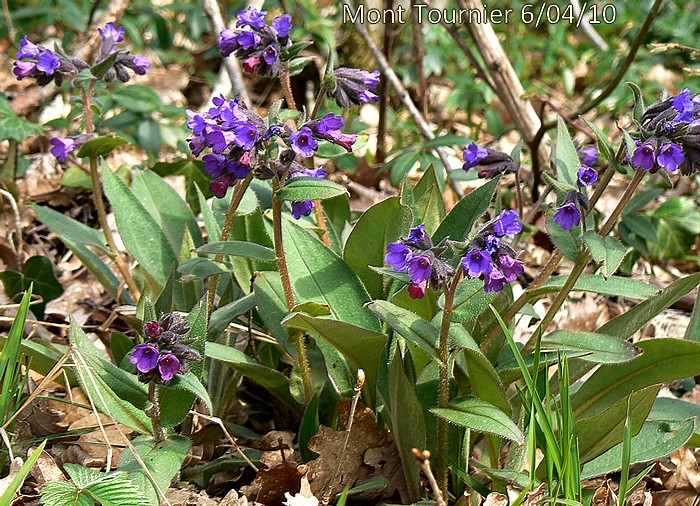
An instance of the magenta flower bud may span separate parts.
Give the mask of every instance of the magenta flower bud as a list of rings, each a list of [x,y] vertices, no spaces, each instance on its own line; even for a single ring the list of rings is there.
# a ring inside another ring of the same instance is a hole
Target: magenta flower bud
[[[408,287],[408,291],[409,295],[412,299],[419,299],[425,296],[428,280],[424,280],[419,283],[410,283]]]
[[[163,331],[158,321],[153,321],[146,323],[146,333],[149,338],[154,340],[159,338]]]

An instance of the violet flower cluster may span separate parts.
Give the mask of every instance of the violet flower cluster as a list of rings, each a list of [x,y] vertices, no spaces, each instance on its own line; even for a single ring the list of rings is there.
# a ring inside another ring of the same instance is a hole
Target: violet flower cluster
[[[408,237],[387,245],[386,263],[390,265],[395,272],[407,272],[411,277],[411,281],[408,287],[408,292],[411,298],[421,298],[425,295],[428,283],[433,290],[440,290],[451,276],[456,272],[448,263],[438,257],[447,248],[441,245],[434,247],[432,241],[425,228],[425,223],[411,229]]]
[[[500,213],[499,217],[485,226],[470,243],[467,249],[467,253],[461,261],[463,271],[471,278],[478,278],[484,280],[484,290],[488,293],[503,291],[506,283],[515,281],[524,271],[523,262],[517,258],[517,255],[513,248],[504,242],[503,238],[508,237],[512,238],[522,231],[522,225],[519,221],[518,213],[513,210],[505,210]]]
[[[148,341],[135,347],[130,359],[131,363],[136,365],[139,380],[145,383],[153,381],[160,383],[166,383],[173,379],[177,374],[186,374],[189,370],[188,362],[202,360],[201,354],[185,344],[187,335],[191,329],[178,313],[166,313],[157,321],[152,321],[145,324],[145,331]]]
[[[478,174],[480,178],[492,178],[505,173],[517,173],[518,167],[513,158],[508,154],[488,148],[480,147],[475,143],[471,142],[464,150],[463,155],[465,162],[462,169],[466,171],[476,167],[480,167]]]
[[[378,70],[370,72],[365,70],[351,68],[341,67],[326,76],[325,83],[328,88],[328,92],[329,96],[333,97],[338,105],[343,108],[348,109],[355,105],[361,105],[378,101],[379,96],[375,93],[380,81],[380,74]]]
[[[662,168],[668,172],[674,172],[679,169],[684,176],[697,172],[700,168],[700,94],[693,94],[686,88],[680,94],[649,107],[643,114],[640,131],[635,139],[636,149],[628,159],[635,168],[655,173]]]
[[[554,216],[554,222],[558,224],[565,230],[571,230],[581,223],[582,210],[588,210],[589,206],[589,200],[586,193],[586,188],[593,185],[598,180],[598,173],[593,168],[582,165],[577,174],[577,183],[578,189],[569,191],[563,204],[557,210]]]
[[[292,28],[291,15],[287,14],[274,18],[271,25],[266,24],[265,18],[267,11],[261,11],[251,7],[237,13],[238,20],[235,29],[225,29],[221,32],[218,44],[222,57],[227,57],[233,53],[242,63],[243,69],[250,74],[255,72],[265,76],[278,76],[282,70],[282,56],[286,57],[283,51],[291,45],[289,34]]]

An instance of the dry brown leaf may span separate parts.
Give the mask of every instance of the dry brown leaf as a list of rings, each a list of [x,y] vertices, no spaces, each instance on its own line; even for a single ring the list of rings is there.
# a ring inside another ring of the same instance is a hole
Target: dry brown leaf
[[[695,504],[695,501],[698,497],[698,493],[693,491],[683,490],[676,490],[670,491],[667,490],[663,491],[652,493],[652,499],[651,506],[691,506]]]
[[[286,491],[293,495],[299,492],[301,478],[307,471],[306,466],[299,466],[294,462],[283,462],[268,469],[260,469],[254,481],[259,484],[260,488],[257,494],[257,501],[269,506],[282,506]]]
[[[609,486],[609,482],[606,481],[604,484],[597,488],[593,497],[591,504],[591,506],[609,506],[613,502],[612,496],[612,492]]]
[[[508,506],[509,502],[507,496],[503,494],[495,492],[492,492],[487,496],[485,502],[484,500],[483,506]]]
[[[217,506],[219,503],[211,498],[210,499],[204,491],[200,492],[195,490],[170,488],[166,492],[166,498],[172,506]]]
[[[61,481],[65,479],[65,475],[58,466],[52,456],[47,451],[43,451],[37,461],[35,466],[31,469],[31,474],[37,482],[40,487],[46,483],[57,481]]]
[[[236,490],[231,490],[221,501],[218,506],[265,506],[260,503],[256,502],[249,502],[248,498],[244,495],[240,495]]]
[[[700,470],[696,458],[690,449],[684,447],[670,455],[670,459],[675,465],[675,471],[661,475],[662,482],[667,490],[687,490],[696,492],[700,491]]]
[[[363,405],[358,405],[348,443],[344,451],[342,449],[346,436],[346,431],[337,431],[328,427],[321,426],[317,434],[310,439],[309,448],[318,454],[318,458],[308,463],[312,474],[310,478],[312,490],[316,496],[322,496],[325,488],[330,485],[332,495],[339,493],[347,486],[351,488],[357,483],[364,481],[373,476],[375,470],[365,463],[365,453],[372,448],[388,447],[392,444],[387,433],[378,429],[375,415],[371,409]],[[342,420],[347,418],[349,411],[350,399],[342,399],[338,408]]]

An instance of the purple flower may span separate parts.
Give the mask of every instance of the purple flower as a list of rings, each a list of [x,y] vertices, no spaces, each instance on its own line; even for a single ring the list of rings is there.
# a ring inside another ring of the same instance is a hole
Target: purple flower
[[[44,72],[47,76],[51,76],[54,72],[60,68],[61,64],[60,60],[52,51],[45,49],[38,54],[37,59],[38,62],[36,66],[37,70]]]
[[[322,179],[326,178],[328,174],[326,170],[322,168],[307,168],[302,171],[295,173],[294,176],[302,175],[304,176]]]
[[[158,360],[158,370],[163,381],[167,381],[171,380],[174,376],[180,372],[181,368],[181,364],[177,357],[170,353],[163,353]]]
[[[239,48],[238,39],[238,32],[230,29],[222,29],[218,43],[222,57],[227,57],[233,52]]]
[[[234,140],[235,144],[241,147],[245,150],[249,150],[252,149],[259,138],[259,133],[255,125],[250,122],[246,121],[238,124],[234,130],[235,137]]]
[[[432,271],[432,267],[430,259],[425,256],[418,256],[410,259],[408,263],[408,273],[411,275],[413,283],[419,283],[430,278]]]
[[[267,12],[266,10],[260,11],[252,7],[248,7],[247,9],[239,11],[237,15],[238,20],[236,25],[238,28],[248,26],[256,30],[262,30],[266,26],[265,19]]]
[[[406,268],[413,255],[410,249],[404,244],[400,242],[395,242],[387,245],[387,250],[388,252],[385,256],[385,260],[387,264],[392,266],[394,271],[399,272],[403,272]]]
[[[667,143],[662,146],[657,160],[659,165],[669,172],[673,172],[677,170],[680,165],[686,160],[682,148],[678,144],[672,143]]]
[[[120,27],[117,29],[114,23],[111,22],[106,24],[104,29],[98,27],[98,31],[103,40],[101,46],[101,57],[103,58],[114,52],[116,46],[124,40],[124,27]]]
[[[130,362],[136,365],[138,371],[142,373],[146,373],[154,369],[158,365],[159,353],[157,349],[150,344],[143,344],[135,347],[134,351],[130,358]]]
[[[308,200],[306,201],[297,201],[292,203],[292,216],[297,220],[301,218],[301,216],[309,216],[312,210],[315,206],[313,201]]]
[[[581,214],[575,202],[571,201],[566,201],[557,211],[554,217],[554,221],[560,225],[563,230],[570,230],[579,225],[581,221]]]
[[[17,79],[21,80],[26,77],[34,76],[38,71],[35,63],[32,62],[16,61],[15,60],[13,72]]]
[[[379,75],[378,71],[370,72],[363,70],[343,67],[337,69],[333,72],[332,77],[328,82],[331,83],[332,88],[328,92],[330,96],[334,98],[339,106],[345,108],[350,108],[354,104],[359,105],[379,100],[378,96],[374,93],[379,82]]]
[[[188,117],[187,127],[197,136],[201,135],[208,124],[204,117],[192,110],[188,109],[187,108],[186,113]]]
[[[578,182],[579,186],[589,186],[595,183],[597,180],[598,175],[596,171],[590,167],[582,166],[578,172]]]
[[[204,171],[212,176],[213,178],[217,178],[226,173],[227,165],[227,160],[225,156],[211,153],[206,155],[202,159],[204,162]]]
[[[427,279],[417,283],[413,282],[409,284],[408,289],[409,296],[413,299],[419,299],[425,296],[428,281]]]
[[[463,169],[466,171],[480,164],[488,155],[488,149],[477,146],[473,141],[464,151],[463,154],[465,162],[463,165]]]
[[[263,52],[263,58],[268,65],[272,66],[277,62],[279,55],[279,50],[273,45],[269,45]]]
[[[494,231],[498,237],[507,236],[511,238],[522,231],[522,225],[519,221],[519,217],[517,211],[513,210],[503,210],[494,224]]]
[[[293,151],[303,158],[308,158],[314,155],[315,150],[318,148],[318,142],[314,139],[312,130],[308,126],[304,126],[290,135],[290,140]]]
[[[272,25],[274,29],[277,33],[277,36],[282,39],[287,38],[292,27],[291,19],[292,21],[292,16],[289,14],[285,14],[280,17],[277,17],[273,20]]]
[[[504,277],[507,282],[512,282],[516,280],[518,276],[524,273],[524,269],[523,262],[508,255],[501,255],[499,258],[499,263]]]
[[[37,57],[41,49],[40,47],[30,41],[26,34],[20,42],[20,50],[17,52],[16,57],[18,59],[29,58],[33,58]]]
[[[150,322],[146,323],[146,333],[149,338],[154,340],[159,338],[163,331],[162,327],[160,326],[159,322],[155,321]]]
[[[380,74],[379,70],[375,70],[371,72],[363,70],[361,72],[363,76],[363,84],[373,91],[377,91],[376,90],[380,83]]]
[[[208,143],[207,139],[203,136],[197,136],[189,139],[188,140],[189,145],[192,152],[195,156],[199,156],[203,150],[208,147]]]
[[[226,194],[229,187],[235,182],[235,178],[228,174],[225,174],[213,180],[210,184],[210,189],[214,194],[218,198],[224,198]]]
[[[429,238],[429,237],[426,231],[426,224],[422,223],[416,227],[412,228],[406,241],[408,243],[415,246],[418,246],[426,242]]]
[[[130,68],[138,75],[145,75],[147,70],[151,66],[150,62],[147,57],[143,56],[133,56],[132,60],[125,64]]]
[[[217,128],[207,132],[206,134],[207,140],[215,153],[220,153],[235,141],[236,136],[233,132],[221,130]]]
[[[61,163],[65,162],[67,158],[70,153],[77,149],[77,144],[75,140],[69,137],[69,138],[54,137],[48,142],[53,146],[50,151]]]
[[[246,50],[253,49],[257,48],[261,43],[262,39],[257,33],[249,31],[243,31],[238,34],[237,41],[238,45],[242,48]]]
[[[332,113],[329,113],[319,120],[316,125],[316,129],[318,133],[334,139],[340,139],[343,135],[341,129],[345,123],[343,118]]]
[[[482,274],[486,275],[492,270],[493,266],[490,252],[482,250],[474,249],[467,254],[465,258],[462,259],[462,269],[467,272],[470,277],[474,278],[478,277]]]
[[[591,167],[598,162],[599,158],[597,150],[595,146],[588,146],[588,147],[577,150],[578,157],[582,165],[587,167]]]
[[[633,165],[637,168],[640,168],[647,171],[653,170],[656,166],[656,155],[654,146],[649,143],[646,143],[639,146],[634,152],[631,160]]]
[[[486,250],[492,255],[497,253],[501,245],[501,243],[498,237],[490,234],[485,237]]]
[[[672,105],[680,114],[675,119],[676,122],[691,121],[695,110],[695,104],[692,100],[690,90],[686,87],[681,93],[672,100]]]
[[[489,273],[485,275],[484,280],[485,282],[484,289],[486,293],[500,292],[503,290],[505,282],[505,277],[497,268],[493,268]]]

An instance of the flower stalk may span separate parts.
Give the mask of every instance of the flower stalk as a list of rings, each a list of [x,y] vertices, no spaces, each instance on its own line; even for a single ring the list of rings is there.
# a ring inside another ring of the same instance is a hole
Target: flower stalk
[[[149,385],[149,389],[148,394],[151,405],[149,413],[153,428],[153,432],[156,442],[161,442],[165,440],[165,432],[160,423],[160,410],[157,392],[156,382],[151,382]]]
[[[136,283],[118,249],[107,220],[107,213],[105,208],[99,172],[97,168],[97,160],[95,155],[90,155],[89,162],[91,180],[95,205],[98,213],[99,220],[109,248],[113,255],[117,267],[134,299],[137,300],[140,298],[140,291]],[[85,112],[85,129],[87,134],[93,134],[95,130],[92,112],[92,103],[96,79],[92,79],[87,89],[83,88],[81,89],[83,97]]]

